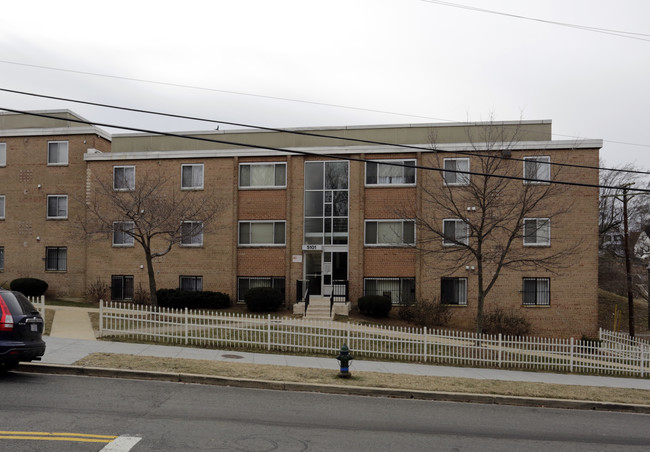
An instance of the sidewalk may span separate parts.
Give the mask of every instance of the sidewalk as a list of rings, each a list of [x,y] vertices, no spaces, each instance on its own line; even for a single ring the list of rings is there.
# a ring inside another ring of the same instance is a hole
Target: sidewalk
[[[108,353],[175,358],[210,360],[296,367],[302,367],[334,370],[338,369],[338,364],[334,356],[326,358],[205,349],[188,347],[97,341],[93,332],[88,315],[89,309],[55,307],[56,311],[51,336],[43,336],[48,348],[41,362],[51,364],[70,365],[92,353]],[[504,370],[481,368],[456,367],[395,362],[383,362],[354,359],[351,364],[351,371],[375,372],[427,376],[449,377],[520,382],[533,382],[570,385],[639,389],[650,390],[650,379],[629,378]]]

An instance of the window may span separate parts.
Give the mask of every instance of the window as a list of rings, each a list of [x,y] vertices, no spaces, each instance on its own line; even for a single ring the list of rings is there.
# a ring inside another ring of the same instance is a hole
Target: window
[[[5,218],[5,195],[0,195],[0,220],[4,220]]]
[[[245,164],[241,163],[239,167],[239,188],[282,188],[286,187],[286,163],[259,163]]]
[[[400,245],[415,245],[415,222],[411,220],[365,220],[365,245],[372,245],[396,246]]]
[[[135,166],[115,166],[113,169],[113,186],[114,190],[121,191],[131,191],[135,189]]]
[[[67,219],[68,215],[68,195],[47,195],[47,219]]]
[[[468,225],[464,220],[456,219],[445,219],[443,222],[443,246],[449,246],[468,245],[469,229]]]
[[[449,277],[445,277],[441,279],[441,304],[454,305],[467,306],[467,278]]]
[[[241,221],[239,224],[239,245],[267,246],[278,245],[285,245],[285,221]]]
[[[119,301],[126,300],[132,300],[134,292],[134,277],[131,275],[111,275],[111,299]]]
[[[468,172],[470,163],[469,158],[446,158],[444,161],[444,171],[443,176],[445,185],[452,186],[456,186],[469,185],[470,179],[470,175],[463,172]]]
[[[304,168],[304,244],[314,244],[335,245],[348,243],[349,229],[348,221],[349,203],[349,162],[333,161],[306,161]]]
[[[533,218],[531,219],[524,219],[524,235],[523,242],[525,246],[546,246],[550,245],[550,220],[547,218]]]
[[[202,276],[180,276],[179,280],[179,284],[180,290],[187,291],[202,291],[203,289],[202,280]]]
[[[67,247],[46,247],[46,271],[67,271]]]
[[[366,185],[411,185],[415,184],[415,160],[390,160],[375,162],[366,162]]]
[[[204,169],[204,164],[185,164],[181,166],[181,189],[191,189],[196,190],[203,189],[204,185],[203,179]]]
[[[181,226],[181,240],[180,242],[181,246],[194,247],[203,246],[203,223],[198,221],[184,221]]]
[[[550,156],[540,156],[538,157],[524,157],[524,172],[525,184],[544,184],[550,181]]]
[[[52,141],[48,143],[48,159],[47,161],[48,165],[68,165],[68,141]]]
[[[0,247],[0,271],[4,271],[5,261],[4,245],[3,247]]]
[[[533,306],[550,306],[550,278],[523,278],[523,304]]]
[[[113,237],[112,242],[113,246],[134,246],[134,238],[132,234],[131,234],[134,228],[134,222],[130,221],[122,221],[118,222],[113,222]]]
[[[0,143],[0,167],[5,167],[6,165],[6,143]]]
[[[270,287],[280,291],[284,298],[285,294],[285,277],[238,277],[238,291],[237,298],[238,302],[244,302],[246,295],[250,289],[261,287]]]
[[[364,278],[364,295],[379,295],[384,296],[390,299],[393,305],[407,305],[415,303],[415,278],[406,277],[390,278],[376,277],[378,278]]]

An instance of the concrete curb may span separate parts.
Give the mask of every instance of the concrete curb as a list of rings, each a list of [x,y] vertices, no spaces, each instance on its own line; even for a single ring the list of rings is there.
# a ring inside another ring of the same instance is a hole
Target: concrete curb
[[[527,397],[481,394],[424,391],[354,386],[332,385],[278,381],[258,380],[207,375],[119,369],[36,363],[21,363],[16,371],[30,373],[97,377],[178,382],[194,384],[238,387],[243,388],[306,392],[317,392],[329,394],[381,397],[422,400],[458,402],[505,405],[586,410],[595,411],[611,411],[646,414],[650,414],[650,405],[628,404],[621,403]]]

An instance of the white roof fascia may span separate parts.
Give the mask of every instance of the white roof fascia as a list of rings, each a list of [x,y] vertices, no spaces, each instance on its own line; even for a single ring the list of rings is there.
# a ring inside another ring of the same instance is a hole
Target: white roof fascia
[[[369,129],[416,128],[466,127],[471,126],[480,126],[491,125],[496,126],[519,125],[529,125],[552,124],[552,120],[541,120],[505,121],[465,122],[431,123],[391,124],[369,125],[306,127],[284,128],[281,127],[265,129],[257,128],[241,128],[217,130],[203,130],[181,131],[169,132],[172,136],[181,135],[196,135],[252,133],[272,133],[295,132],[310,132],[359,130]],[[136,132],[130,133],[112,134],[116,138],[149,137],[147,136],[158,137],[165,134],[147,132]],[[334,136],[330,138],[336,138],[345,139],[345,137],[338,137]],[[219,121],[214,121],[216,125]]]
[[[333,154],[340,155],[365,154],[387,154],[425,152],[434,152],[429,143],[425,145],[411,145],[407,148],[395,146],[355,146],[333,147],[291,148],[284,150],[247,149],[231,150],[201,150],[122,152],[118,153],[110,152],[97,154],[93,152],[84,155],[85,161],[149,160],[215,158],[250,157],[267,157],[297,155],[291,150],[317,155]],[[588,139],[586,140],[535,141],[512,144],[506,143],[489,145],[490,150],[500,150],[525,151],[533,150],[537,151],[567,149],[578,149],[601,148],[604,141],[597,139]],[[463,152],[482,151],[489,149],[487,145],[463,143],[461,144],[450,144],[438,147],[434,150],[440,152]]]
[[[36,128],[14,129],[10,129],[0,130],[0,137],[25,136],[39,136],[72,135],[95,134],[109,141],[112,141],[111,135],[107,132],[94,126],[84,126],[82,127],[72,127],[50,128]]]

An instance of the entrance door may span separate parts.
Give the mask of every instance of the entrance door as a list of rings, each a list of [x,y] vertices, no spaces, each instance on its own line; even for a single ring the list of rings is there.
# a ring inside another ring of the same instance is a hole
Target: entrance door
[[[319,250],[318,252],[305,252],[304,256],[305,264],[305,277],[309,282],[309,291],[310,295],[321,295],[322,291],[322,254]]]
[[[322,253],[323,255],[323,296],[330,296],[334,286],[343,284],[339,281],[346,281],[348,277],[348,252],[334,252],[326,251]]]
[[[304,253],[304,259],[305,279],[309,280],[310,294],[320,296],[330,296],[335,285],[344,285],[337,281],[346,281],[348,277],[348,255],[347,251],[308,251]]]

